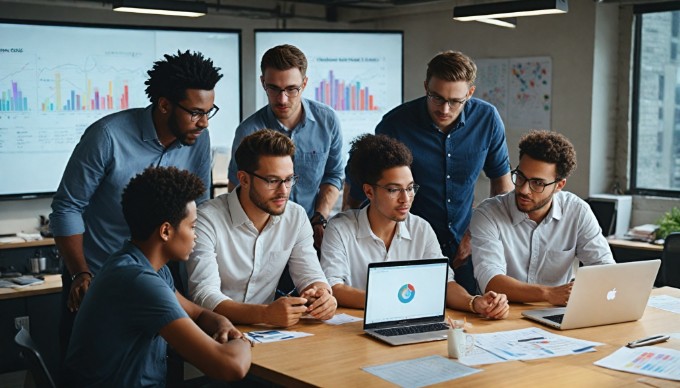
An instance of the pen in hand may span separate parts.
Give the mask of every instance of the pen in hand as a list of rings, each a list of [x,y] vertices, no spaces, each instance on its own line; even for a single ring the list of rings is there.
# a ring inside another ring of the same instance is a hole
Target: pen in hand
[[[278,289],[276,289],[276,294],[282,297],[290,297],[296,290],[296,288],[293,288],[292,290],[287,293],[285,293],[282,291]]]

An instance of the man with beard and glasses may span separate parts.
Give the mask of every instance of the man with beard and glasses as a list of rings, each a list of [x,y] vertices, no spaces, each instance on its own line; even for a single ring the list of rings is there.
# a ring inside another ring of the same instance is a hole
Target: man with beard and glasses
[[[189,293],[194,302],[227,318],[237,324],[266,324],[282,327],[294,325],[305,312],[316,318],[325,320],[333,317],[337,304],[319,264],[313,244],[313,233],[304,208],[296,203],[288,202],[291,191],[299,178],[294,173],[293,156],[296,148],[291,139],[277,131],[265,129],[246,136],[239,145],[234,156],[239,169],[237,173],[239,185],[232,191],[207,202],[198,209],[197,243],[187,265],[189,276]],[[274,299],[277,294],[289,294],[277,289],[277,283],[287,263],[299,297],[291,296]]]
[[[408,212],[419,187],[414,181],[410,167],[413,160],[411,153],[403,143],[385,135],[365,134],[354,140],[350,149],[349,172],[354,182],[360,183],[370,205],[360,210],[351,209],[337,215],[329,221],[321,250],[321,264],[340,306],[364,309],[367,268],[369,263],[411,259],[425,259],[442,257],[441,249],[432,227],[422,218]],[[453,272],[449,271],[448,276],[446,305],[450,308],[475,312],[490,318],[501,319],[507,317],[509,310],[506,296],[491,291],[483,295],[471,296],[465,289],[455,282]]]
[[[58,189],[53,198],[50,224],[59,251],[64,260],[62,303],[63,307],[60,328],[60,343],[63,353],[67,347],[75,314],[93,278],[99,271],[105,259],[122,247],[129,234],[129,229],[124,219],[120,201],[123,189],[130,179],[148,167],[171,166],[186,170],[199,176],[206,187],[210,187],[211,154],[209,137],[207,133],[208,121],[219,109],[214,103],[215,95],[214,87],[222,76],[211,60],[199,53],[181,52],[176,55],[166,55],[147,72],[146,92],[152,104],[147,107],[131,109],[105,116],[88,127],[71,155]],[[209,195],[206,191],[196,202],[207,200]]]
[[[296,147],[295,160],[295,171],[300,180],[291,190],[290,199],[304,208],[311,222],[314,234],[315,248],[319,248],[322,240],[326,221],[339,197],[344,178],[342,148],[343,139],[337,114],[327,105],[301,97],[308,81],[306,76],[307,60],[303,52],[293,45],[280,45],[267,50],[261,60],[261,71],[260,82],[268,97],[268,104],[242,122],[236,130],[232,151],[232,157],[229,167],[229,188],[230,192],[238,183],[237,172],[240,168],[237,164],[233,154],[244,137],[260,129],[269,128],[277,131],[291,138]]]
[[[574,194],[563,191],[567,178],[576,167],[576,153],[570,141],[559,133],[547,131],[533,131],[521,138],[519,145],[519,166],[511,173],[515,191],[486,200],[475,209],[471,222],[472,254],[475,275],[482,290],[493,291],[507,294],[509,300],[519,302],[548,302],[554,305],[567,305],[572,287],[572,268],[578,260],[584,265],[615,264],[608,244],[591,209],[587,203]]]

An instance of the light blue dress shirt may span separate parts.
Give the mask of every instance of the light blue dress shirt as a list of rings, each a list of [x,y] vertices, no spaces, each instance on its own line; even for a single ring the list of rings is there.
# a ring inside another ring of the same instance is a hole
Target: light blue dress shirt
[[[572,277],[572,267],[577,259],[585,265],[614,264],[615,263],[609,246],[592,211],[587,203],[574,194],[563,191],[558,192],[553,196],[551,208],[546,216],[539,224],[528,218],[527,214],[518,210],[515,201],[515,191],[484,200],[474,211],[470,225],[473,268],[481,290],[485,291],[490,280],[496,275],[506,275],[525,283],[552,286],[566,284]]]
[[[85,257],[90,270],[93,274],[97,273],[106,259],[120,248],[129,236],[129,230],[123,216],[121,204],[122,192],[132,178],[150,166],[172,166],[190,171],[200,177],[206,186],[206,192],[197,202],[205,201],[209,196],[211,160],[210,139],[206,129],[193,146],[186,146],[177,141],[166,148],[160,144],[152,119],[152,106],[145,108],[131,109],[109,115],[95,122],[87,128],[70,158],[57,191],[53,198],[50,226],[55,236],[67,236],[83,234],[83,245]]]
[[[278,131],[291,138],[296,147],[294,158],[294,166],[295,172],[300,178],[291,191],[290,200],[302,206],[310,218],[314,213],[316,198],[321,184],[330,184],[342,191],[344,177],[342,147],[343,141],[340,123],[336,113],[328,106],[318,102],[302,98],[303,118],[297,126],[291,129],[287,129],[278,121],[269,105],[262,108],[241,123],[236,130],[235,136],[231,151],[232,156],[229,167],[229,181],[238,186],[237,173],[238,169],[234,155],[243,138],[259,130],[267,128]]]

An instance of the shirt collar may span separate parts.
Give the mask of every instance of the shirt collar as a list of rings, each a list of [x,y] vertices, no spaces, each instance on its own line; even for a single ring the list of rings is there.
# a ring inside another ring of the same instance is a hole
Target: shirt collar
[[[452,131],[465,126],[467,112],[472,99],[471,97],[469,100],[467,100],[459,116],[452,129]],[[425,122],[430,122],[432,127],[438,131],[441,131],[436,125],[432,119],[429,114],[427,104],[428,98],[426,95],[423,99],[423,109],[421,109],[421,119]]]
[[[227,205],[229,209],[229,214],[231,218],[231,222],[233,226],[239,226],[245,224],[252,224],[252,222],[247,215],[244,210],[240,202],[238,195],[241,189],[240,185],[239,185],[227,195]],[[281,216],[270,215],[269,219],[268,224],[276,224],[281,221]]]
[[[359,213],[358,220],[359,226],[358,224],[357,238],[361,238],[372,237],[378,239],[378,237],[372,232],[368,218],[368,211],[370,205],[361,209]],[[394,237],[397,238],[401,238],[411,240],[410,232],[407,226],[408,217],[410,217],[410,213],[409,213],[406,220],[397,223],[397,230]]]
[[[153,105],[149,105],[142,111],[140,120],[142,129],[142,141],[154,141],[159,142],[158,136],[153,121]]]

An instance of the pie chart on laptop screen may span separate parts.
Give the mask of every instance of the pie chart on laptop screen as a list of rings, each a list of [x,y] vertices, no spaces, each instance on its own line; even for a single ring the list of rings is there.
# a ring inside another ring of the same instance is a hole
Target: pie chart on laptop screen
[[[398,295],[398,299],[403,303],[408,303],[412,301],[415,295],[415,289],[413,285],[407,283],[402,286],[399,290]]]

